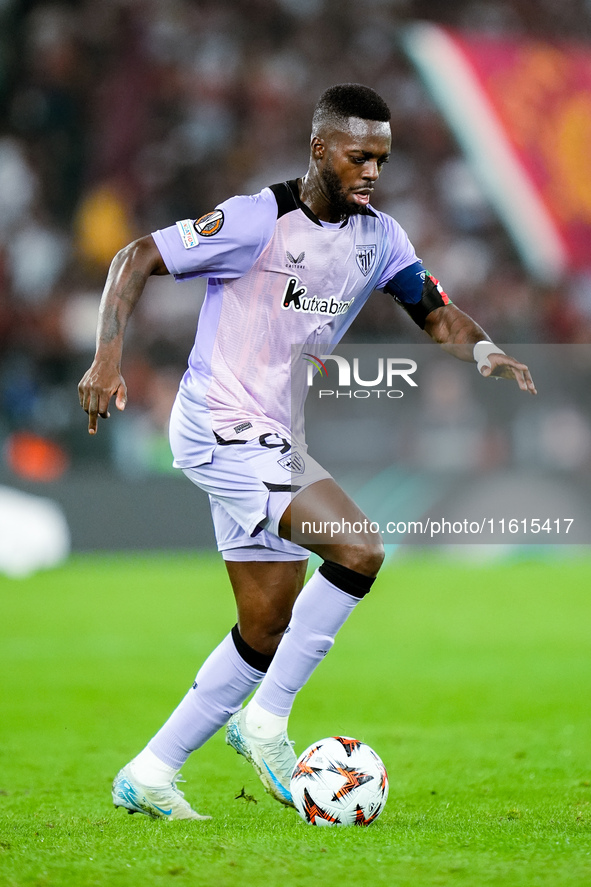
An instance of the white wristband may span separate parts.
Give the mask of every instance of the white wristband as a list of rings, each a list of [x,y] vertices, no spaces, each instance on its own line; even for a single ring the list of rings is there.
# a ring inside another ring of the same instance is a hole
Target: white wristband
[[[484,367],[490,368],[491,364],[488,358],[490,354],[495,353],[505,354],[505,352],[493,343],[487,340],[481,340],[474,345],[473,352],[473,356],[478,370],[481,374]]]

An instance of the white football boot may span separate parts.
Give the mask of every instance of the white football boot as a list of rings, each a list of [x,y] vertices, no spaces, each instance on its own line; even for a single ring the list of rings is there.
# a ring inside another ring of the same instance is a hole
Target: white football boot
[[[230,718],[226,730],[226,742],[253,765],[267,791],[282,804],[293,807],[290,785],[291,776],[297,761],[293,748],[293,743],[289,741],[285,731],[272,738],[264,739],[256,737],[247,730],[245,722],[245,709],[241,709]]]
[[[178,777],[168,786],[149,787],[141,783],[134,777],[129,763],[116,775],[112,789],[112,796],[115,807],[124,807],[130,814],[138,812],[154,818],[166,820],[210,820],[211,816],[201,815],[194,811],[184,797],[183,792],[178,789],[176,784]]]

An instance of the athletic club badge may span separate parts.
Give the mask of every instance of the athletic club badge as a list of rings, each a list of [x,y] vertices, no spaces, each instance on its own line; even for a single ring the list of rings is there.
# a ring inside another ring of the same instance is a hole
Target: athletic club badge
[[[277,463],[287,470],[293,473],[303,475],[305,468],[305,463],[303,458],[298,452],[293,452],[279,460]]]
[[[356,247],[356,261],[363,275],[367,276],[373,267],[376,257],[376,245],[360,245]]]

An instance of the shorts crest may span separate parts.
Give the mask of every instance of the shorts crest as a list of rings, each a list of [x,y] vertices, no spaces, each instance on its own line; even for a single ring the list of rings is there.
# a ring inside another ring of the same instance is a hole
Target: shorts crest
[[[279,462],[277,463],[287,470],[297,474],[303,474],[305,469],[305,462],[302,456],[297,452],[293,452],[277,461]]]

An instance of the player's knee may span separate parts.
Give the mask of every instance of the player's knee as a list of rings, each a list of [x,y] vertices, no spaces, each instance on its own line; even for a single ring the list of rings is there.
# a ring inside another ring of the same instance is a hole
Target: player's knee
[[[385,555],[384,547],[381,540],[374,542],[361,545],[349,546],[343,559],[343,564],[350,569],[365,576],[375,578],[383,562]]]
[[[385,556],[385,551],[384,546],[381,540],[371,546],[366,556],[366,567],[368,571],[368,575],[375,577],[379,571],[383,563]]]
[[[341,562],[324,560],[319,569],[319,573],[327,580],[336,587],[355,598],[361,599],[369,592],[375,580],[375,576],[383,559],[376,554],[375,558],[358,561],[354,560],[350,561],[363,569],[356,569]]]

